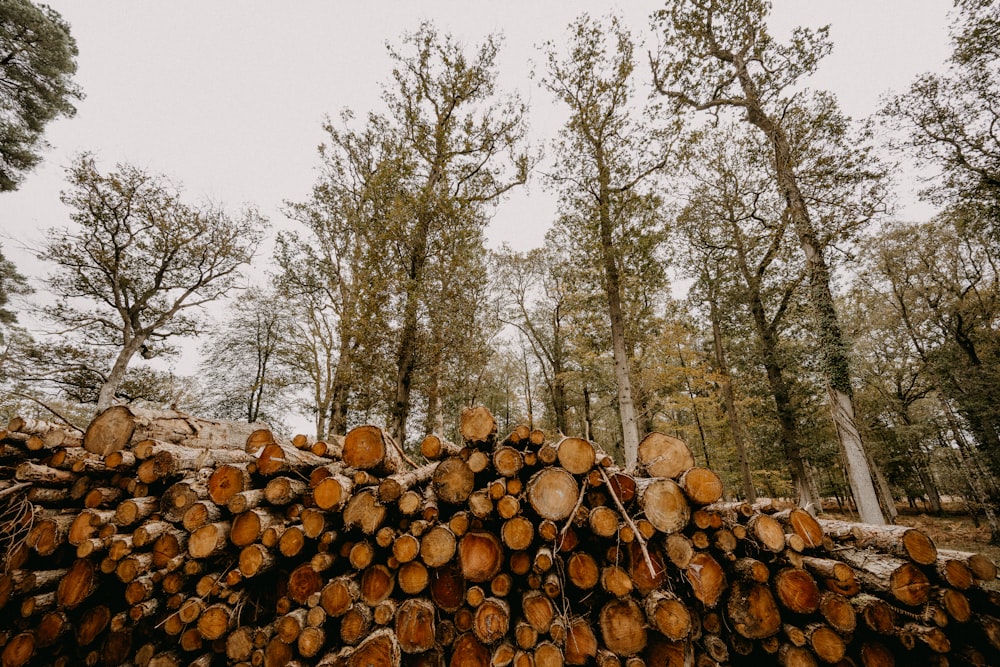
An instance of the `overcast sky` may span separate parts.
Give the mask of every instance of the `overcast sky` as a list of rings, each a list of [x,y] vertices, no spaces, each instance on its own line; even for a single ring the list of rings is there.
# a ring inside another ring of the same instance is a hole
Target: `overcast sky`
[[[231,206],[254,204],[277,224],[282,224],[281,201],[304,199],[314,180],[322,118],[347,106],[361,113],[380,108],[379,87],[391,74],[384,44],[428,18],[471,45],[493,30],[506,37],[501,63],[502,86],[519,90],[531,104],[532,126],[537,139],[554,134],[562,122],[560,111],[528,76],[531,59],[539,59],[536,46],[548,39],[564,40],[568,23],[584,9],[599,15],[616,8],[638,38],[654,41],[646,19],[660,2],[557,2],[553,0],[346,2],[175,1],[163,2],[53,0],[49,3],[68,20],[80,48],[78,82],[86,94],[75,117],[51,123],[45,135],[52,145],[42,166],[28,176],[18,192],[0,194],[0,225],[4,251],[29,275],[42,275],[46,268],[29,259],[19,246],[37,245],[45,227],[66,224],[67,212],[58,200],[64,168],[78,151],[95,151],[104,169],[125,160],[182,181],[190,198],[207,197]],[[811,85],[835,92],[847,114],[860,119],[875,111],[884,92],[903,89],[917,73],[939,68],[948,53],[947,12],[951,3],[940,0],[776,0],[771,25],[775,35],[785,35],[794,25],[831,25],[834,48]],[[554,208],[537,181],[498,208],[488,234],[492,244],[506,241],[520,250],[540,245]],[[913,183],[900,183],[901,202],[912,201]]]

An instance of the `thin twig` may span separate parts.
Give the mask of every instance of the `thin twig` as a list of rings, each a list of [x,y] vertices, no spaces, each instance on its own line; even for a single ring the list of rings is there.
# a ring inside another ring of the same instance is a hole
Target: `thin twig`
[[[633,531],[635,539],[638,542],[651,577],[657,576],[657,570],[654,565],[650,556],[647,546],[646,541],[641,534],[619,498],[612,488],[610,480],[602,466],[597,468],[609,490],[611,495],[624,518],[626,522]]]
[[[588,484],[588,480],[584,479],[578,499],[566,523],[559,533],[560,538],[565,536],[573,522],[578,511],[582,505]],[[557,552],[559,549],[559,544],[556,544]]]
[[[13,485],[4,489],[0,490],[0,498],[14,493],[23,488],[32,486],[32,483],[28,482],[22,482]]]
[[[49,405],[37,398],[28,394],[17,392],[10,392],[14,395],[26,398],[38,404],[50,412],[63,422],[73,429],[83,434],[84,430],[72,423],[69,419],[65,417]]]
[[[395,440],[391,435],[385,434],[385,437],[408,464],[415,469],[421,467],[410,458]]]

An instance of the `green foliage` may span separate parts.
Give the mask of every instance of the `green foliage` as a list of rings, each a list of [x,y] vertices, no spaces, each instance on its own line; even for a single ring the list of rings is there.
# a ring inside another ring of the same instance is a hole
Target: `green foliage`
[[[996,131],[996,121],[1000,108],[1000,18],[1000,2],[985,0],[966,0],[955,3],[958,7],[952,30],[954,49],[947,72],[921,75],[906,92],[891,98],[882,111],[882,115],[900,134],[894,146],[916,159],[934,173],[939,174],[922,193],[927,199],[952,211],[979,232],[1000,240],[1000,138]]]
[[[69,187],[61,199],[70,209],[74,227],[52,228],[38,259],[55,263],[56,269],[46,280],[47,287],[60,301],[44,309],[46,316],[81,346],[111,351],[112,365],[88,368],[103,378],[98,406],[107,408],[134,354],[147,359],[174,352],[172,338],[201,331],[201,319],[195,310],[222,297],[238,286],[239,270],[250,262],[267,223],[252,210],[233,218],[220,207],[210,204],[195,206],[182,202],[179,190],[163,177],[151,175],[133,166],[119,165],[115,171],[101,174],[92,155],[81,155],[67,171]]]
[[[68,25],[56,11],[44,5],[37,5],[27,0],[3,0],[0,4],[0,192],[14,190],[25,176],[41,159],[40,151],[46,146],[41,136],[46,125],[59,116],[75,115],[74,101],[83,97],[72,78],[76,71],[77,46]]]

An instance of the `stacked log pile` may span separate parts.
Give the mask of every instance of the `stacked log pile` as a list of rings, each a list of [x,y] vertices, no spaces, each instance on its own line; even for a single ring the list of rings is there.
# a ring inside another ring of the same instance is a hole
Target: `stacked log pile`
[[[3,435],[0,468],[0,667],[31,664],[171,666],[183,665],[483,667],[797,665],[1000,664],[1000,595],[979,585],[996,577],[995,565],[980,555],[940,550],[919,530],[819,520],[804,512],[724,501],[720,477],[696,463],[682,440],[652,433],[640,444],[638,473],[628,474],[590,441],[569,437],[552,440],[523,426],[500,438],[492,414],[480,407],[462,412],[460,447],[428,435],[420,446],[425,463],[414,462],[381,428],[361,425],[334,442],[281,441],[265,428],[200,420],[180,413],[117,407],[99,415],[84,433],[48,422],[14,419]]]

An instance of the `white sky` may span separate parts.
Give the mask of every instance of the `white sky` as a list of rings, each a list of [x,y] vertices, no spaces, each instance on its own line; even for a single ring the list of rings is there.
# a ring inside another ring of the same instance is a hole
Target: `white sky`
[[[502,56],[502,86],[519,90],[532,104],[532,128],[539,139],[553,135],[562,122],[559,111],[528,77],[530,59],[538,59],[537,45],[548,39],[563,40],[567,24],[584,9],[599,15],[620,8],[636,36],[653,42],[646,17],[662,3],[529,0],[493,2],[399,0],[391,2],[306,1],[286,2],[190,0],[167,2],[49,0],[70,23],[80,49],[78,80],[86,94],[75,117],[51,123],[45,136],[52,145],[41,167],[28,176],[18,192],[0,194],[0,229],[4,251],[27,274],[38,277],[47,271],[20,248],[38,244],[46,227],[66,224],[66,210],[58,200],[65,167],[77,151],[95,151],[104,169],[124,160],[180,180],[191,198],[207,197],[234,207],[253,203],[277,225],[284,224],[280,202],[305,198],[314,180],[322,117],[349,106],[360,114],[380,108],[379,85],[389,79],[390,67],[384,45],[428,17],[466,42],[477,43],[488,31],[503,31],[506,41]],[[917,73],[938,68],[947,55],[947,0],[776,0],[771,26],[781,36],[794,26],[831,24],[834,53],[823,62],[812,86],[835,91],[846,113],[860,119],[874,111],[883,92],[903,89]],[[519,250],[540,245],[555,208],[537,180],[498,208],[488,234],[492,244],[506,241]],[[913,202],[912,183],[901,183],[900,201]]]

